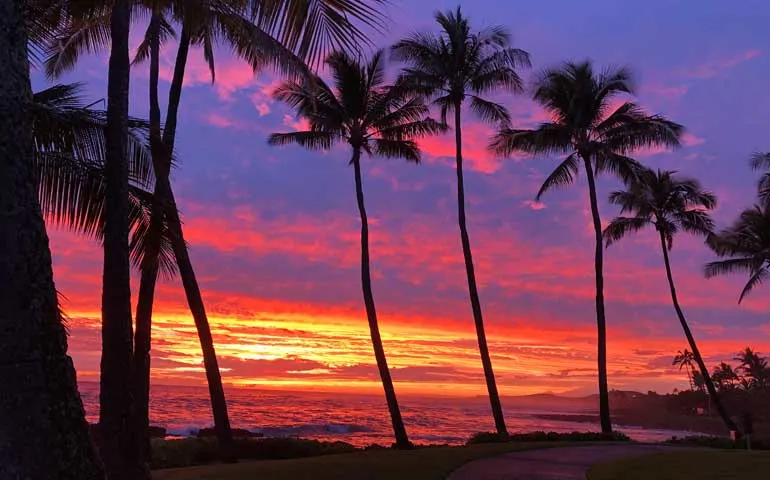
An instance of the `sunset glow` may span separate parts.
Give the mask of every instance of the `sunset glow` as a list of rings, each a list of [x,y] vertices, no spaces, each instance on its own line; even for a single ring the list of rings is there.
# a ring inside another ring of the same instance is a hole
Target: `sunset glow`
[[[248,67],[221,50],[214,86],[200,51],[191,53],[177,143],[178,168],[172,174],[185,232],[207,308],[225,384],[254,388],[381,392],[361,296],[359,226],[348,150],[343,147],[315,154],[295,147],[273,148],[265,143],[268,133],[301,127],[291,113],[269,96],[280,79],[267,73],[254,77]],[[639,74],[639,103],[689,127],[681,150],[639,152],[645,164],[698,176],[720,199],[714,218],[721,227],[752,201],[755,175],[746,163],[751,152],[770,149],[767,131],[770,97],[761,93],[770,68],[770,43],[719,21],[725,8],[747,30],[758,27],[760,15],[741,5],[703,4],[695,13],[690,3],[654,2],[638,14],[612,8],[601,22],[588,22],[580,5],[561,1],[559,7],[487,1],[462,6],[481,24],[500,23],[511,27],[516,45],[531,52],[537,69],[568,59],[592,58],[598,65],[630,63]],[[535,192],[555,163],[555,158],[497,158],[485,149],[493,129],[468,116],[465,128],[466,185],[471,241],[498,386],[504,396],[537,393],[591,394],[596,391],[596,340],[593,271],[593,236],[584,184],[534,200]],[[452,135],[421,140],[422,165],[378,159],[365,161],[364,182],[370,219],[373,286],[388,361],[399,393],[472,396],[485,393],[457,228]],[[608,249],[605,270],[610,388],[666,391],[687,386],[687,379],[670,360],[687,345],[673,310],[657,238],[651,230]],[[770,299],[761,293],[737,306],[742,278],[703,279],[702,265],[713,257],[700,239],[680,235],[670,255],[680,299],[709,366],[728,359],[747,345],[770,354]],[[80,380],[98,380],[100,351],[101,248],[91,240],[50,229],[56,285],[65,298],[71,350]],[[158,286],[153,318],[152,379],[159,384],[204,385],[205,379],[197,334],[178,279],[164,279]],[[400,2],[392,8],[393,28],[374,41],[384,46],[414,29],[432,28],[431,12],[444,2]],[[107,56],[85,58],[78,71],[94,100],[104,95]],[[548,117],[525,97],[499,96],[511,109],[515,127],[534,127]],[[131,80],[131,114],[146,117],[147,67],[138,67]],[[160,91],[168,91],[174,47],[165,48]],[[620,185],[605,178],[599,184],[601,198]],[[602,201],[603,220],[608,222],[618,211]],[[134,47],[143,32],[132,31]],[[38,72],[35,86],[45,84]],[[633,29],[633,40],[622,34]]]

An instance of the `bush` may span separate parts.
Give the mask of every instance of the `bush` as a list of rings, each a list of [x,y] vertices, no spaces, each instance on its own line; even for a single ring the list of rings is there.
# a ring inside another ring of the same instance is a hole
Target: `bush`
[[[233,450],[236,458],[253,460],[262,459],[285,459],[355,452],[357,448],[345,442],[326,442],[293,438],[235,438],[233,442]],[[151,465],[152,469],[182,467],[218,462],[219,458],[218,444],[214,438],[187,438],[175,440],[154,440],[152,444],[152,458]]]
[[[537,431],[535,432],[511,434],[506,436],[490,432],[481,432],[474,435],[467,441],[467,445],[486,443],[525,442],[539,442],[558,441],[581,442],[620,441],[630,441],[631,439],[626,435],[620,432],[615,432],[608,434],[597,432],[578,432],[564,433]]]

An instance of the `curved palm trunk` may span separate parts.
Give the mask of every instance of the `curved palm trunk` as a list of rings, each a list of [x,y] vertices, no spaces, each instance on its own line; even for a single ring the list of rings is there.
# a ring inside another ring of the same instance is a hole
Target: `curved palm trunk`
[[[67,336],[59,312],[53,277],[51,256],[32,169],[34,147],[27,106],[32,101],[27,54],[27,41],[24,14],[26,1],[0,1],[0,113],[0,193],[0,477],[18,479],[75,478],[89,480],[104,479],[102,468],[89,434],[82,402],[77,389],[75,368],[67,352]]]
[[[134,341],[134,359],[135,395],[137,418],[137,433],[141,442],[141,452],[143,461],[149,461],[151,454],[149,430],[150,361],[152,313],[155,289],[159,267],[158,258],[161,236],[161,225],[160,208],[154,195],[146,249],[146,255],[141,266],[141,275],[137,305]],[[149,28],[151,32],[150,53],[150,76],[149,87],[150,109],[150,147],[153,159],[160,157],[162,146],[160,109],[158,95],[159,69],[159,31],[162,15],[156,12],[152,16]],[[159,165],[154,165],[157,173]]]
[[[364,202],[360,162],[360,150],[355,149],[352,160],[355,174],[356,197],[361,220],[361,275],[363,295],[376,362],[384,389],[396,441],[396,447],[404,449],[411,448],[401,414],[390,372],[388,366],[379,329],[374,300],[371,286],[368,233],[368,222]]]
[[[232,436],[224,390],[208,319],[200,290],[184,239],[181,223],[169,178],[172,154],[174,147],[181,94],[191,39],[189,29],[184,25],[180,37],[173,78],[169,93],[169,101],[167,117],[161,147],[152,150],[156,176],[152,217],[156,231],[151,235],[151,239],[160,241],[161,218],[165,215],[171,237],[172,246],[179,270],[188,304],[194,319],[202,350],[207,381],[211,400],[215,432],[218,440],[221,460],[228,462],[236,461],[232,446]],[[146,296],[138,300],[148,307],[147,328],[151,319],[151,313],[157,269],[157,250],[153,261],[155,272],[147,271]],[[157,77],[153,85],[151,77],[151,104],[157,101]],[[149,367],[146,371],[146,382],[149,386]]]
[[[470,242],[466,224],[465,202],[463,172],[461,118],[461,104],[455,104],[455,111],[457,192],[458,200],[458,219],[470,298],[482,364],[488,391],[493,416],[497,433],[501,435],[508,435],[501,403],[496,383],[486,338],[481,306],[476,281]]]
[[[581,155],[584,161],[589,188],[590,203],[595,237],[595,271],[596,293],[595,304],[597,319],[597,354],[600,409],[600,422],[603,433],[612,433],[612,428],[609,403],[609,394],[607,376],[606,329],[603,288],[603,246],[602,227],[599,213],[595,180],[592,168],[589,159]]]
[[[720,416],[728,429],[735,431],[740,435],[740,431],[735,423],[730,418],[717,392],[707,367],[704,362],[697,346],[693,335],[687,323],[683,313],[679,305],[669,261],[668,250],[663,233],[659,232],[669,286],[674,307],[684,332],[691,350],[702,375],[708,392]]]
[[[130,21],[130,3],[126,0],[115,0],[111,17],[111,53],[109,61],[105,180],[106,185],[102,306],[102,343],[100,409],[100,423],[101,451],[109,479],[122,479],[149,478],[149,470],[140,463],[139,444],[135,429],[132,380],[133,346],[130,284],[128,207],[127,136],[129,74],[130,70],[128,44]]]

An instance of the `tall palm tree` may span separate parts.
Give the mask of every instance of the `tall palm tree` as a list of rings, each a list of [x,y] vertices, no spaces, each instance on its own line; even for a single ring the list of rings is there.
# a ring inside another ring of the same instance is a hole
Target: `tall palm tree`
[[[720,275],[744,272],[750,277],[739,295],[738,303],[741,303],[750,292],[770,276],[770,205],[760,199],[760,203],[742,212],[737,220],[729,227],[716,234],[712,234],[707,237],[707,244],[717,255],[726,259],[708,263],[704,269],[705,277],[710,278]]]
[[[368,64],[362,65],[346,54],[339,52],[331,54],[326,61],[334,80],[334,88],[330,87],[319,76],[287,82],[276,90],[275,97],[295,109],[298,115],[309,122],[310,130],[287,133],[273,133],[268,140],[271,145],[284,145],[294,143],[312,150],[326,150],[343,141],[351,146],[351,161],[354,171],[357,202],[361,220],[361,277],[364,302],[377,365],[383,385],[398,448],[409,448],[410,444],[401,415],[380,335],[371,282],[369,254],[369,231],[362,184],[361,159],[363,153],[373,156],[401,158],[414,162],[420,161],[420,152],[414,138],[440,131],[443,126],[425,117],[429,108],[417,98],[405,99],[393,89],[384,85],[384,64],[381,51],[374,54]]]
[[[507,429],[495,379],[487,342],[466,220],[462,146],[462,109],[468,99],[471,111],[485,123],[506,124],[511,120],[507,108],[482,97],[500,90],[520,93],[523,84],[516,68],[531,66],[528,52],[510,47],[510,33],[500,25],[472,32],[469,20],[458,7],[454,12],[436,12],[435,19],[442,29],[440,34],[415,33],[391,47],[394,58],[407,63],[399,79],[400,89],[426,96],[440,109],[441,119],[445,123],[450,112],[454,112],[456,158],[458,220],[470,299],[484,373],[496,429],[499,434],[507,436]]]
[[[597,357],[599,380],[600,416],[602,431],[608,433],[612,431],[607,380],[606,349],[606,326],[604,298],[602,227],[597,196],[596,175],[610,173],[626,179],[633,176],[638,164],[627,155],[640,148],[664,146],[677,148],[683,127],[658,115],[649,115],[629,99],[613,110],[612,103],[618,96],[634,93],[631,72],[624,68],[596,72],[592,64],[587,62],[569,63],[544,71],[535,83],[534,98],[553,119],[532,130],[503,128],[492,141],[491,148],[499,154],[506,155],[518,151],[539,155],[563,154],[567,156],[546,179],[536,195],[537,200],[548,190],[574,183],[582,165],[586,175],[595,240],[595,268],[597,331]]]
[[[184,239],[178,212],[168,176],[175,142],[178,112],[187,59],[191,45],[201,45],[214,81],[214,44],[225,42],[256,71],[269,65],[290,73],[306,70],[301,59],[313,60],[332,45],[352,49],[367,41],[359,26],[381,27],[384,18],[373,5],[387,3],[383,0],[339,2],[327,0],[317,2],[293,1],[212,1],[186,2],[157,0],[141,2],[152,11],[151,20],[143,42],[139,46],[135,62],[150,59],[150,142],[156,174],[153,214],[141,267],[142,271],[137,306],[134,365],[137,372],[136,391],[140,435],[144,440],[144,454],[148,454],[148,420],[151,322],[158,262],[153,252],[158,252],[159,230],[164,223],[168,225],[181,278],[200,339],[214,416],[215,429],[225,460],[232,460],[231,435],[225,397],[206,311]],[[55,76],[72,67],[81,53],[104,43],[103,24],[109,20],[109,12],[102,12],[86,20],[79,19],[61,30],[45,62],[49,75]],[[161,129],[160,106],[158,100],[159,54],[161,45],[175,33],[172,24],[174,20],[182,26],[169,98],[165,127]]]
[[[649,227],[654,227],[659,236],[668,283],[674,308],[688,342],[692,356],[699,369],[700,375],[709,395],[728,430],[738,431],[736,424],[731,420],[720,398],[679,303],[669,260],[669,252],[673,245],[674,235],[681,231],[704,237],[712,232],[714,225],[708,211],[716,207],[716,198],[712,193],[705,191],[698,180],[680,176],[672,171],[654,171],[650,169],[643,169],[633,178],[628,181],[625,190],[610,193],[609,202],[621,207],[621,215],[627,214],[631,215],[616,217],[603,232],[607,247],[627,235]],[[694,382],[695,374],[690,377]]]
[[[679,350],[672,361],[672,365],[679,366],[680,372],[683,368],[685,370],[691,390],[694,390],[695,388],[693,377],[693,367],[694,357],[691,351],[687,349],[683,351]]]
[[[32,100],[27,53],[26,1],[15,0],[0,2],[0,102],[0,209],[0,385],[0,463],[3,476],[9,478],[81,478],[89,480],[103,478],[102,468],[89,436],[83,405],[77,390],[75,370],[67,351],[67,338],[54,286],[51,256],[40,206],[37,200],[34,175],[34,143],[31,117],[26,113]]]

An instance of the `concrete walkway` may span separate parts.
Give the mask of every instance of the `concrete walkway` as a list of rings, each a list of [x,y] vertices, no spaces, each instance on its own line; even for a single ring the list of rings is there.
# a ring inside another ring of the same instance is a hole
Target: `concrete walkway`
[[[473,461],[464,465],[449,475],[448,480],[585,480],[588,469],[595,464],[618,458],[656,453],[663,451],[682,450],[681,448],[652,445],[598,445],[552,448],[508,453]]]

